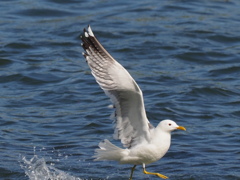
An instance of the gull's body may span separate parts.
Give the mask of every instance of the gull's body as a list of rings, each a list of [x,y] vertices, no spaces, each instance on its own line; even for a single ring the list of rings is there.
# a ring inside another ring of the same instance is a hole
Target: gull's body
[[[115,139],[120,139],[125,149],[117,147],[107,140],[105,140],[99,144],[100,149],[96,149],[96,153],[94,157],[98,160],[112,160],[117,161],[122,164],[130,164],[134,165],[132,169],[130,179],[132,179],[132,175],[136,165],[142,165],[144,174],[152,174],[162,178],[168,178],[160,173],[150,173],[145,170],[145,165],[156,161],[162,158],[169,149],[171,140],[171,131],[178,129],[186,130],[185,128],[177,125],[173,120],[164,120],[160,122],[156,128],[148,121],[145,110],[142,92],[137,84],[125,68],[116,61],[104,48],[95,37],[89,25],[87,30],[84,29],[84,33],[81,37],[83,44],[82,45],[85,51],[83,54],[91,70],[93,75],[100,86],[111,99],[116,109],[115,114],[116,122],[114,135]]]

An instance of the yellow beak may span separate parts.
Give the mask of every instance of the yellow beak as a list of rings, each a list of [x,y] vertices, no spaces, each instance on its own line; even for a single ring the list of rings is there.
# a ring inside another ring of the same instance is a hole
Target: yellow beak
[[[186,131],[186,128],[182,126],[178,126],[177,129]]]

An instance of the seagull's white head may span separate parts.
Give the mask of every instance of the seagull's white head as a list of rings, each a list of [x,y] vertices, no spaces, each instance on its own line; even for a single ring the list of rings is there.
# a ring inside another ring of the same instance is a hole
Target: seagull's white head
[[[174,121],[170,120],[164,120],[160,122],[158,126],[158,127],[167,132],[170,132],[175,130],[178,129],[186,131],[186,128],[182,126],[178,126]]]

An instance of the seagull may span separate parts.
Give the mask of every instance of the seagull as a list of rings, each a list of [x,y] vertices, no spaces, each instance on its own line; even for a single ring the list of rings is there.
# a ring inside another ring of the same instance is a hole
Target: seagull
[[[96,81],[111,100],[115,109],[114,116],[115,116],[114,139],[120,140],[124,148],[117,147],[108,140],[106,139],[102,142],[99,143],[99,148],[95,150],[95,155],[93,156],[97,161],[106,160],[119,162],[121,164],[129,164],[133,165],[129,180],[132,180],[134,171],[137,165],[142,165],[143,169],[143,173],[150,175],[154,175],[167,180],[168,177],[159,173],[149,172],[146,169],[145,165],[157,161],[163,157],[169,149],[171,141],[171,132],[178,129],[187,131],[183,126],[178,126],[173,120],[163,120],[155,127],[150,123],[146,115],[142,91],[141,90],[138,85],[125,68],[114,59],[101,44],[97,39],[89,25],[88,28],[83,30],[81,37],[82,42],[81,44],[84,50],[83,55],[91,70],[92,75],[95,77]]]

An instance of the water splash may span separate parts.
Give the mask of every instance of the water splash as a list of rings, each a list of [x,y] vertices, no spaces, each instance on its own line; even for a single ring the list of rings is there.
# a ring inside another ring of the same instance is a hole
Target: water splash
[[[79,178],[72,176],[67,173],[56,168],[52,165],[51,164],[49,165],[47,164],[45,159],[44,158],[40,158],[36,155],[35,155],[29,160],[27,160],[26,157],[22,157],[22,160],[21,167],[25,172],[25,173],[29,178],[31,180],[81,180],[81,178]]]

